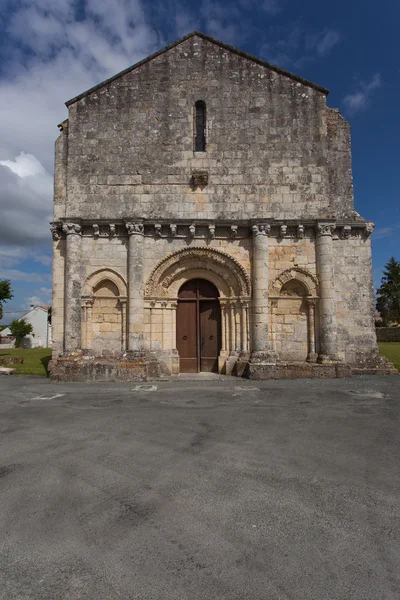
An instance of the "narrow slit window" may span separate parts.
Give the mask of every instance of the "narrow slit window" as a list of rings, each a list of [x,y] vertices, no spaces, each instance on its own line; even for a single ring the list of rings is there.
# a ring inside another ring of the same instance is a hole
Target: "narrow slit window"
[[[197,152],[205,152],[206,148],[206,105],[204,101],[199,100],[195,104],[195,112],[194,135],[194,150]]]

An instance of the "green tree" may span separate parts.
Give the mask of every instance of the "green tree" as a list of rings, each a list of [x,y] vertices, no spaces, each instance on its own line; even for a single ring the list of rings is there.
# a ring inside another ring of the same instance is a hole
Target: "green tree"
[[[24,337],[32,332],[32,325],[24,319],[14,319],[9,326],[9,327],[12,334],[15,338],[15,348],[19,348]]]
[[[393,256],[384,267],[383,276],[381,280],[381,285],[377,290],[377,296],[376,309],[380,312],[383,324],[386,325],[390,322],[400,323],[400,261],[397,261]]]
[[[3,304],[4,302],[13,298],[13,294],[11,289],[11,285],[9,280],[0,280],[0,319],[2,319],[3,315]]]

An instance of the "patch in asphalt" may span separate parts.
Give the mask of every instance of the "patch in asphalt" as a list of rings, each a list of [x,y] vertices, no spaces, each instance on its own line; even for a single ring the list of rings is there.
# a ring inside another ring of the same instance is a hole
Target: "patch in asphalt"
[[[235,386],[235,388],[233,389],[240,391],[260,391],[260,388],[256,387],[242,386]]]
[[[44,395],[36,397],[30,399],[32,400],[52,400],[61,397],[65,396],[67,394],[54,394],[50,396],[47,396]]]
[[[137,385],[132,388],[132,391],[156,391],[158,387],[159,386],[153,385]]]
[[[386,397],[387,396],[383,393],[378,391],[366,390],[347,390],[350,394],[362,397],[369,398],[374,398],[381,399]]]

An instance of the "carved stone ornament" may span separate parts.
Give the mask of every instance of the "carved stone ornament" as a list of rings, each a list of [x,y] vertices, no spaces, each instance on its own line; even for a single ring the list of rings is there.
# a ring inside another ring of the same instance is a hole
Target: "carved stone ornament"
[[[287,232],[287,225],[281,225],[279,229],[279,233],[280,237],[284,238]]]
[[[365,228],[366,236],[368,237],[371,235],[375,228],[375,224],[372,222],[367,222]]]
[[[191,181],[191,185],[194,187],[204,187],[208,185],[208,172],[206,171],[194,171],[192,174]]]
[[[155,235],[158,237],[161,237],[162,233],[162,228],[161,224],[155,224],[154,227],[155,231]]]
[[[143,223],[139,222],[127,222],[126,224],[126,228],[128,232],[128,235],[143,235],[144,233],[144,227]]]
[[[256,224],[252,226],[252,232],[254,236],[261,235],[269,235],[271,228],[270,224]]]
[[[60,223],[52,222],[50,225],[50,232],[51,230],[53,240],[56,241],[60,240],[62,232],[62,224]]]
[[[62,228],[63,232],[67,235],[80,235],[81,233],[81,225],[76,223],[63,223]]]
[[[318,223],[317,226],[317,237],[324,236],[332,236],[333,232],[336,227],[336,223]]]
[[[170,230],[171,236],[175,236],[177,232],[177,225],[175,224],[170,224]]]
[[[305,229],[304,225],[300,224],[297,228],[297,235],[299,239],[301,239],[305,237]]]
[[[238,233],[238,226],[234,225],[232,225],[230,229],[231,233],[231,235],[234,239],[237,235]]]
[[[216,237],[215,236],[215,226],[214,224],[210,224],[208,227],[209,235],[212,238]]]
[[[156,296],[160,297],[164,296],[170,292],[169,287],[173,281],[179,279],[179,275],[186,276],[189,270],[194,269],[198,274],[202,269],[206,273],[216,275],[223,285],[231,286],[231,295],[245,297],[251,296],[251,288],[250,279],[243,267],[235,258],[219,250],[201,247],[184,248],[163,258],[153,271],[146,285],[146,297],[152,297]]]
[[[116,228],[115,224],[110,224],[110,235],[111,237],[115,236],[116,232]]]
[[[100,234],[100,229],[98,224],[93,224],[93,234],[95,238],[98,238]]]
[[[194,237],[196,232],[196,226],[192,224],[192,225],[189,226],[189,235],[190,237]]]
[[[348,239],[351,237],[352,229],[350,225],[344,225],[342,229],[342,239]]]

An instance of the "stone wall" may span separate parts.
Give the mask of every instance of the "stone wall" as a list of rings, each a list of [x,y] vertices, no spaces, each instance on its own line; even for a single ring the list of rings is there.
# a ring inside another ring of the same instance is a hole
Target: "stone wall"
[[[166,217],[197,219],[206,218],[318,218],[353,216],[348,126],[340,115],[327,111],[325,93],[320,89],[281,74],[198,36],[194,36],[70,105],[68,127],[65,123],[63,137],[69,140],[57,144],[57,160],[55,217],[112,218],[134,214],[143,218]],[[207,152],[193,152],[193,104],[199,99],[205,100],[207,108]],[[190,183],[195,170],[207,171],[208,185],[195,187]],[[68,190],[66,203],[61,203],[65,167],[64,154],[68,146]]]
[[[377,327],[376,330],[377,342],[400,342],[400,327]]]

